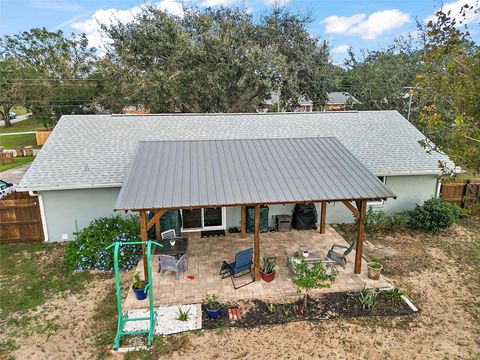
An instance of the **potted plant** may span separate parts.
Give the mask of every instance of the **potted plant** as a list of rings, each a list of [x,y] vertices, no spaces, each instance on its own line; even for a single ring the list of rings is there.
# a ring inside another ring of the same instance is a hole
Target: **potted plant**
[[[368,272],[368,278],[369,278],[373,280],[378,280],[380,276],[380,274],[383,268],[383,266],[381,263],[377,262],[370,262],[367,264]]]
[[[137,272],[134,277],[134,279],[132,287],[135,294],[137,300],[144,300],[147,296],[148,292],[148,288],[146,292],[145,289],[148,284],[140,279],[140,276]]]
[[[266,283],[270,282],[274,279],[275,275],[275,268],[276,262],[275,258],[272,257],[268,255],[264,255],[262,258],[262,265],[260,269],[260,273],[262,278]]]
[[[206,298],[206,309],[208,314],[210,318],[215,319],[217,318],[221,310],[221,306],[219,302],[218,301],[218,297],[214,294]]]

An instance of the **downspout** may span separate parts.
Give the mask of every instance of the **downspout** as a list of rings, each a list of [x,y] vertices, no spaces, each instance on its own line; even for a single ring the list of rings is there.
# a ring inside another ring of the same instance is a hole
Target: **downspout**
[[[40,212],[41,216],[42,227],[44,236],[44,241],[46,244],[49,240],[47,224],[46,220],[46,216],[44,207],[43,196],[40,194],[33,191],[29,191],[30,196],[37,196],[39,203]]]
[[[440,198],[441,194],[441,180],[439,179],[437,179],[436,185],[435,196],[436,198]]]

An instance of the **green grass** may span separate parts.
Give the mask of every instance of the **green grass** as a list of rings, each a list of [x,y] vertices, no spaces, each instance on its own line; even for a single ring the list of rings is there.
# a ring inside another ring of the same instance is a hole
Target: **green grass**
[[[11,108],[10,112],[15,112],[17,116],[21,116],[29,113],[31,112],[24,107],[15,106]]]
[[[14,159],[14,163],[8,164],[1,164],[0,167],[0,172],[1,172],[14,168],[18,167],[22,165],[27,164],[33,161],[34,159],[34,157],[15,157]]]
[[[4,146],[6,150],[7,149],[13,149],[18,146],[32,146],[35,148],[40,148],[42,147],[36,144],[36,139],[35,134],[31,133],[33,134],[26,134],[12,135],[0,136],[0,146]]]
[[[5,128],[2,121],[2,125],[0,127],[0,133],[11,133],[18,132],[37,131],[35,130],[44,128],[43,122],[41,120],[35,119],[27,119],[22,121],[11,124],[14,125],[10,128]]]
[[[70,272],[66,270],[64,259],[64,249],[63,245],[47,244],[14,244],[0,246],[0,290],[0,325],[3,320],[11,319],[12,314],[22,314],[43,304],[54,295],[68,290],[73,292],[82,290],[87,281],[91,280],[91,274],[87,272]]]

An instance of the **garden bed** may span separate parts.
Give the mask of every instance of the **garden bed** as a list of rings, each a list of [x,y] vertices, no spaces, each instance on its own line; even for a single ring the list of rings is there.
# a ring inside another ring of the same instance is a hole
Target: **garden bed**
[[[370,310],[361,308],[363,307],[358,301],[354,299],[358,293],[348,293],[344,292],[336,293],[330,293],[319,296],[309,297],[307,309],[302,314],[303,298],[299,298],[295,301],[282,303],[267,302],[258,299],[247,301],[243,301],[239,304],[223,304],[220,314],[217,319],[212,319],[208,316],[204,303],[202,306],[202,329],[213,329],[225,327],[237,327],[250,328],[263,325],[273,325],[299,321],[319,321],[337,317],[352,318],[358,317],[395,316],[412,315],[416,313],[401,299],[399,298],[388,299],[383,291],[378,294],[376,303]],[[228,308],[239,306],[242,311],[242,316],[240,320],[233,322],[229,322],[227,312]]]

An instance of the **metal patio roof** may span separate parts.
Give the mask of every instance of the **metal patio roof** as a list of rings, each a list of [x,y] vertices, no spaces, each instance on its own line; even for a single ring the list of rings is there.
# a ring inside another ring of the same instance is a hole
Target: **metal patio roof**
[[[284,204],[289,203],[392,198],[394,194],[334,137],[323,138],[293,138],[269,139],[156,141],[143,141],[139,143],[131,168],[118,196],[115,209],[131,210],[184,208],[226,206],[257,204]]]

